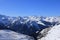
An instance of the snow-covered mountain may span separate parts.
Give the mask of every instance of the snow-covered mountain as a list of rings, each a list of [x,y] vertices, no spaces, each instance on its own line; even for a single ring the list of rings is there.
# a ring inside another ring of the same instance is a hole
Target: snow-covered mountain
[[[45,34],[48,34],[44,37],[43,37],[40,39],[38,40],[60,40],[60,25],[56,25],[52,28],[50,28],[52,29]]]
[[[3,15],[0,15],[0,29],[8,29],[14,31],[18,33],[21,33],[25,35],[31,36],[35,38],[37,40],[37,38],[39,35],[41,39],[42,36],[41,35],[45,36],[46,33],[44,35],[44,32],[47,32],[46,30],[50,31],[49,30],[56,25],[59,25],[60,23],[60,16],[56,17],[50,17],[36,16],[31,16],[19,17],[21,16],[17,17],[11,17]]]
[[[14,32],[15,31],[7,30],[0,30],[0,40],[34,40],[34,38],[27,35],[22,34]]]

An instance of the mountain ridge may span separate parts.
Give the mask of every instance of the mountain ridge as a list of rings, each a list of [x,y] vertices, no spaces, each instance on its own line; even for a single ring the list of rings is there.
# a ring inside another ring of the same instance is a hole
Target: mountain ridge
[[[32,16],[20,17],[21,16],[17,17],[12,17],[1,15],[0,18],[0,29],[7,29],[20,33],[28,35],[33,37],[37,40],[37,36],[39,35],[39,31],[40,33],[43,29],[55,26],[55,25],[59,25],[60,23],[60,17],[47,17],[39,16],[41,17],[36,16]]]

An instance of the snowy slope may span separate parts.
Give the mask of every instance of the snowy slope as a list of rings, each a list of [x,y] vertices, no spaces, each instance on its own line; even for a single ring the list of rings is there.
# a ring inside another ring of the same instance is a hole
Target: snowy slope
[[[20,34],[10,30],[0,30],[0,40],[34,40],[34,38],[23,34]]]
[[[38,40],[60,40],[60,25],[57,25],[55,26],[48,32],[46,36]]]

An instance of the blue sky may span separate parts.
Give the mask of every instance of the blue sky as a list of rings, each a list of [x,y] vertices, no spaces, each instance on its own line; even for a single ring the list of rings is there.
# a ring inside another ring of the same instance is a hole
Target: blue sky
[[[34,16],[32,15],[37,16],[60,16],[60,0],[0,0],[0,14],[10,16]]]

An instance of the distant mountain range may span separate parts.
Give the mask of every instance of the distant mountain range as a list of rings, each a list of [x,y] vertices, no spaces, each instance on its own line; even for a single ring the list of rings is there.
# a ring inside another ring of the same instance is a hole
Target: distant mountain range
[[[20,33],[31,36],[35,38],[37,37],[42,30],[48,28],[52,27],[56,25],[59,25],[60,23],[60,16],[56,17],[49,17],[37,16],[31,16],[19,17],[21,16],[17,17],[11,17],[3,15],[0,15],[0,29],[7,29]]]

